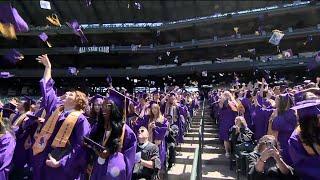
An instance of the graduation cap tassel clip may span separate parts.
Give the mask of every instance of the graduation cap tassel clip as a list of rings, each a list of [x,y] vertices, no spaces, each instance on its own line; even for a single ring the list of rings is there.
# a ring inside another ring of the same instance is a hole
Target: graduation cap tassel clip
[[[17,39],[16,34],[16,33],[15,29],[13,25],[9,23],[10,24],[6,24],[0,23],[0,32],[3,36],[4,38],[11,39]]]
[[[52,24],[56,26],[61,27],[62,26],[58,17],[57,14],[52,14],[51,16],[47,16],[46,19]]]

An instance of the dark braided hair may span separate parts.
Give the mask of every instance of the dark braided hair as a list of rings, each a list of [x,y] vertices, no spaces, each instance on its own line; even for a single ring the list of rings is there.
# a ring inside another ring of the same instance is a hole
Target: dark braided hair
[[[318,126],[319,120],[317,116],[315,115],[309,115],[304,118],[303,122],[300,121],[301,136],[302,142],[309,146],[313,146],[313,143],[316,143],[320,145],[320,129]]]
[[[108,140],[105,147],[109,150],[110,154],[112,154],[116,152],[121,148],[120,139],[123,132],[123,126],[124,124],[122,116],[117,106],[112,101],[111,106],[110,118],[109,118],[112,131]],[[91,134],[91,138],[95,141],[97,142],[101,142],[103,138],[105,130],[104,123],[105,125],[105,119],[101,110],[98,116],[97,129],[95,133]],[[105,104],[106,103],[102,104],[105,105]]]

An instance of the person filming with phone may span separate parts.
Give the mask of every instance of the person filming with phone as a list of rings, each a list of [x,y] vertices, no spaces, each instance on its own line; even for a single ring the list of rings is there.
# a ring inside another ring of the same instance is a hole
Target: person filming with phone
[[[254,152],[250,153],[248,158],[249,160],[249,178],[247,179],[253,180],[257,179],[262,180],[291,179],[296,179],[294,175],[293,170],[290,166],[285,163],[280,155],[279,144],[274,136],[270,135],[264,135],[259,141],[255,148]]]

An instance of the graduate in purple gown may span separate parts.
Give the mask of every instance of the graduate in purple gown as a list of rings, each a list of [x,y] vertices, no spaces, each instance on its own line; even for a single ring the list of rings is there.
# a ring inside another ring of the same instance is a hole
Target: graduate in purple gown
[[[240,99],[241,102],[245,110],[244,115],[244,117],[249,128],[249,129],[253,131],[251,116],[252,110],[251,96],[250,92],[246,92],[244,95],[244,97]]]
[[[255,95],[253,98],[253,103],[251,115],[252,125],[254,134],[254,138],[255,140],[259,140],[262,136],[266,135],[268,130],[269,119],[274,110],[275,109],[270,109],[264,108],[259,104],[257,99]]]
[[[139,116],[136,112],[134,103],[130,102],[128,106],[128,111],[126,119],[126,124],[132,129],[134,128],[134,124],[137,120]]]
[[[148,125],[148,117],[150,109],[150,103],[148,101],[148,97],[146,93],[141,93],[138,95],[139,103],[135,108],[136,111],[139,116],[134,122],[133,125],[133,130],[136,135],[138,131],[138,129],[142,126],[147,127]]]
[[[306,102],[299,105],[293,107],[292,109],[297,111],[299,122],[300,125],[297,128],[292,134],[288,142],[289,153],[293,163],[293,167],[299,176],[303,180],[318,180],[320,176],[320,135],[320,122],[319,118],[320,112],[320,104],[319,100],[312,102]]]
[[[164,118],[160,110],[160,106],[157,104],[152,104],[150,114],[148,127],[149,135],[149,141],[155,144],[159,147],[159,152],[161,164],[164,169],[165,166],[166,153],[165,138],[166,133],[168,130],[169,123],[166,118]]]
[[[35,141],[32,147],[33,155],[32,159],[33,175],[33,180],[46,180],[57,179],[62,180],[77,179],[84,170],[86,163],[86,152],[82,144],[82,138],[90,132],[90,124],[82,113],[87,103],[87,98],[85,94],[79,91],[67,92],[61,105],[57,107],[59,104],[59,100],[54,89],[54,82],[51,76],[51,64],[46,54],[37,58],[38,62],[44,65],[45,69],[43,78],[40,82],[44,108],[46,112],[46,120],[41,128],[40,132],[35,133]]]
[[[229,130],[234,124],[235,117],[238,115],[237,103],[235,101],[232,95],[229,91],[225,91],[222,95],[219,104],[220,111],[219,118],[219,136],[220,140],[224,142],[224,145],[226,153],[225,152],[226,157],[229,157],[230,155],[230,144],[228,140],[229,140]]]
[[[123,115],[119,112],[125,107],[122,100],[115,100],[118,99],[126,99],[122,96],[114,97],[109,96],[104,102],[102,106],[102,116],[100,116],[97,125],[91,130],[90,136],[94,141],[102,145],[106,149],[103,151],[95,151],[94,165],[93,166],[91,177],[90,179],[95,180],[105,180],[109,179],[130,180],[131,178],[132,172],[134,165],[136,146],[136,137],[131,129],[124,122]]]
[[[22,179],[26,176],[30,175],[30,163],[31,145],[30,134],[34,128],[35,124],[33,120],[28,118],[28,115],[33,114],[33,112],[31,112],[31,106],[36,102],[30,98],[25,96],[17,105],[18,113],[13,119],[12,128],[14,130],[16,138],[16,146],[13,158],[13,164],[12,171],[10,175],[10,179]]]
[[[280,94],[276,99],[276,105],[277,109],[276,112],[276,116],[272,121],[272,129],[275,133],[274,134],[278,141],[279,141],[281,149],[282,149],[281,154],[281,155],[284,160],[288,165],[292,165],[292,163],[291,159],[289,155],[288,144],[288,140],[290,137],[292,133],[297,126],[297,118],[295,113],[296,112],[288,108],[292,108],[293,102],[289,94]]]
[[[12,163],[13,154],[15,149],[16,143],[15,137],[11,130],[6,127],[10,127],[7,124],[9,123],[8,119],[3,118],[2,115],[2,111],[0,114],[0,122],[1,120],[0,127],[0,165],[1,163],[0,170],[0,180],[8,180],[9,178],[9,174]]]
[[[177,143],[181,143],[183,142],[184,130],[183,124],[182,119],[183,121],[183,115],[180,114],[180,107],[178,103],[176,102],[175,93],[170,93],[167,97],[167,101],[165,107],[165,116],[170,115],[171,115],[172,118],[172,122],[170,122],[170,125],[173,124],[177,125],[179,128],[179,132],[176,138]]]
[[[91,105],[92,105],[90,113],[89,123],[92,125],[96,123],[97,123],[98,119],[98,114],[100,113],[103,101],[103,96],[99,94],[97,94],[91,98],[90,101]]]

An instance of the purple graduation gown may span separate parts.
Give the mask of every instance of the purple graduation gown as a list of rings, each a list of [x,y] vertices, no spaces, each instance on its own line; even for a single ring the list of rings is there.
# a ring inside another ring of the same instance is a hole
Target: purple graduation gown
[[[259,104],[262,106],[266,107],[267,108],[272,108],[272,107],[271,103],[264,98],[259,95],[258,95],[257,99]]]
[[[273,111],[273,109],[269,109],[263,108],[259,105],[255,106],[253,106],[252,109],[251,117],[253,125],[252,123],[252,125],[255,139],[258,140],[263,136],[267,134],[269,119]]]
[[[9,175],[10,167],[13,156],[14,151],[16,144],[16,142],[14,136],[10,133],[8,132],[1,137],[0,138],[0,164],[1,162],[0,171],[0,180],[7,180]]]
[[[161,163],[161,164],[164,169],[165,165],[166,153],[167,153],[166,149],[165,138],[166,133],[168,129],[169,123],[166,118],[163,122],[164,123],[156,122],[156,126],[153,130],[153,140],[161,140],[161,144],[157,147],[159,147],[159,156]]]
[[[91,179],[102,180],[116,179],[123,180],[131,180],[132,173],[135,162],[135,156],[137,144],[137,139],[134,133],[130,127],[125,124],[125,131],[123,145],[122,149],[120,153],[116,153],[109,157],[103,165],[98,164],[96,159],[95,159],[93,170],[91,177]],[[112,169],[113,167],[114,165],[118,170],[119,168],[119,175],[113,173],[114,169]],[[92,131],[96,131],[96,128],[93,128]]]
[[[113,154],[108,157],[103,165],[101,165],[96,162],[94,165],[91,177],[90,176],[90,180],[131,180],[127,178],[126,167],[125,159],[123,154],[119,152]]]
[[[282,149],[281,154],[284,160],[288,165],[292,165],[292,161],[289,154],[288,145],[288,141],[292,133],[295,129],[297,125],[297,118],[294,111],[292,110],[287,110],[282,114],[278,116],[273,120],[272,127],[273,130],[278,131],[278,138],[277,138],[280,143],[281,149]]]
[[[301,179],[304,180],[319,180],[320,176],[320,156],[318,155],[312,156],[308,154],[304,148],[297,132],[298,131],[294,131],[288,141],[289,147],[289,152],[293,163],[292,166],[298,174]]]
[[[243,98],[240,100],[245,109],[244,117],[248,126],[250,130],[253,130],[253,126],[252,126],[253,124],[251,119],[252,105],[249,99],[247,98]]]
[[[25,149],[25,142],[27,139],[30,133],[30,131],[29,126],[32,125],[32,120],[29,120],[28,117],[26,117],[24,122],[15,130],[16,142],[15,153],[14,151],[13,159],[12,161],[14,165],[13,172],[18,169],[20,170],[24,168],[25,164],[27,164],[29,163],[30,153],[30,148]],[[19,114],[14,117],[13,122],[15,122],[20,115],[21,114]]]
[[[61,166],[57,168],[52,168],[46,165],[45,162],[48,157],[48,155],[53,149],[51,146],[55,136],[56,135],[65,119],[69,114],[68,112],[63,112],[58,119],[57,123],[51,136],[48,141],[44,151],[36,155],[32,156],[33,178],[35,180],[55,180],[57,179],[62,180],[79,179],[81,172],[85,170],[87,161],[87,155],[85,150],[82,144],[82,138],[89,133],[90,129],[90,125],[84,115],[80,115],[74,127],[69,139],[72,149],[71,151],[61,158],[60,162]],[[53,87],[54,81],[51,79],[45,84],[42,79],[40,82],[43,99],[44,106],[47,113],[46,120],[56,107],[59,102]]]
[[[218,110],[220,111],[219,116],[219,139],[222,141],[228,141],[229,139],[229,129],[234,125],[235,117],[237,116],[237,112],[233,111],[232,110],[228,104],[226,105],[222,105],[224,106],[220,109]]]

